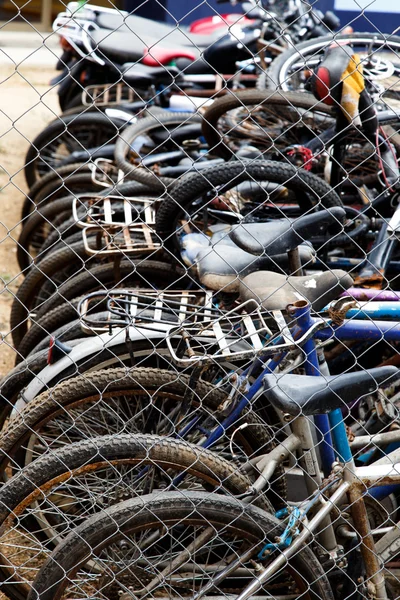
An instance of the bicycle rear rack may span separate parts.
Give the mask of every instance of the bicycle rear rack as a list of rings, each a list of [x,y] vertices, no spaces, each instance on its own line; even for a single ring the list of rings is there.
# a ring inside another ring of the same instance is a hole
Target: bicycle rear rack
[[[146,197],[136,197],[132,198],[115,195],[102,196],[90,194],[81,194],[73,199],[72,210],[73,217],[78,227],[85,229],[106,226],[115,227],[143,225],[152,226],[155,224],[155,199],[150,200]],[[86,209],[83,218],[79,213],[82,208]]]
[[[83,230],[82,234],[85,250],[89,255],[113,255],[118,254],[141,255],[153,252],[161,248],[162,244],[152,227],[155,222],[155,201],[147,198],[124,198],[120,196],[95,196],[91,194],[82,194],[73,200],[72,212],[76,224]],[[85,209],[84,214],[80,215],[82,207]]]
[[[211,320],[196,322],[189,320],[181,325],[170,330],[167,337],[167,346],[173,360],[179,365],[186,366],[190,364],[199,363],[228,361],[236,361],[257,355],[264,349],[267,342],[273,339],[275,335],[267,324],[266,320],[271,321],[271,313],[267,313],[264,309],[253,300],[248,300],[232,310],[217,315]],[[176,337],[181,337],[182,343],[176,348]],[[287,340],[288,331],[284,331]],[[183,355],[178,354],[183,348]],[[277,324],[276,320],[272,321]]]
[[[82,230],[82,237],[85,250],[88,255],[104,256],[119,255],[142,256],[157,251],[163,247],[157,235],[152,229],[145,224],[137,224],[139,225],[113,227],[106,225],[99,227],[88,227]]]
[[[78,306],[79,317],[82,329],[85,333],[106,332],[115,327],[137,326],[153,328],[181,324],[191,319],[195,322],[202,320],[206,322],[212,320],[220,311],[213,306],[213,294],[209,291],[192,291],[180,290],[164,292],[159,292],[146,289],[117,289],[112,291],[94,292],[82,299]],[[100,311],[102,317],[98,318],[91,316]]]
[[[132,88],[127,84],[123,82],[120,82],[115,84],[99,84],[87,86],[82,93],[82,104],[85,106],[109,106],[125,104],[130,104],[136,102],[143,101],[143,98]]]
[[[294,340],[291,332],[281,311],[266,312],[253,298],[207,322],[193,324],[189,322],[170,329],[166,338],[167,346],[173,360],[179,365],[184,366],[228,361],[233,362],[247,359],[254,360],[258,357],[266,358],[285,352],[298,351],[314,335],[316,331],[325,327],[327,323],[321,319],[317,321],[298,339]],[[182,341],[175,350],[177,336]]]
[[[91,168],[92,178],[93,183],[102,187],[108,187],[113,186],[117,184],[123,184],[125,175],[123,171],[118,169],[112,160],[102,158],[98,158],[91,164]]]

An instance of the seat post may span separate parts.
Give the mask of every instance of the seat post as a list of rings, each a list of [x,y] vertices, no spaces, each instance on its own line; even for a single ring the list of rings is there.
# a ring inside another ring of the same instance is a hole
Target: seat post
[[[329,422],[327,415],[322,414],[314,416],[314,421],[318,438],[320,442],[319,449],[322,461],[324,475],[327,477],[331,472],[332,465],[335,460]],[[297,325],[303,334],[309,330],[313,323],[310,316],[310,304],[305,301],[298,301],[289,307],[289,314],[296,318]],[[305,355],[305,359],[304,366],[306,375],[315,376],[321,375],[319,368],[318,358],[314,339],[311,339],[303,345],[303,351]]]
[[[303,271],[300,259],[299,247],[295,247],[297,248],[288,251],[288,256],[289,270],[291,275],[296,276],[303,276]]]

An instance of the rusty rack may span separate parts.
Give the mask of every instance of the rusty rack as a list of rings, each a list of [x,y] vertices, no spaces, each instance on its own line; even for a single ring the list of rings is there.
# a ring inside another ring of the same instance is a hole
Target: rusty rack
[[[187,322],[170,330],[167,337],[167,346],[174,361],[182,366],[201,362],[209,362],[225,360],[242,360],[262,351],[267,341],[271,340],[276,334],[272,332],[269,326],[271,322],[271,313],[267,313],[264,309],[253,300],[249,300],[244,303],[207,321]],[[178,351],[176,347],[176,337],[181,337],[183,343],[178,345]],[[285,324],[285,339],[288,339],[288,331]],[[184,348],[183,355],[178,352]],[[293,342],[291,336],[289,341]]]
[[[129,255],[142,256],[156,251],[163,247],[158,236],[147,224],[139,224],[130,226],[113,226],[105,225],[97,227],[88,227],[82,230],[82,236],[85,250],[88,255],[94,255],[98,256],[103,255]]]
[[[106,332],[114,327],[139,326],[158,327],[175,325],[187,322],[208,322],[222,313],[213,304],[213,296],[211,291],[191,291],[181,290],[166,292],[158,292],[145,289],[117,289],[112,291],[94,292],[82,299],[78,306],[78,311],[82,329],[85,333]]]
[[[74,198],[72,206],[73,217],[77,225],[83,229],[100,227],[105,226],[115,227],[145,225],[151,228],[155,223],[155,203],[154,199],[149,200],[147,197],[136,197],[132,198],[115,195],[102,196],[90,194],[81,194]],[[80,215],[80,209],[84,208],[84,216]]]
[[[124,82],[118,82],[120,83],[112,84],[90,85],[85,88],[82,93],[82,104],[85,106],[106,106],[128,104],[143,100],[139,94],[132,88]]]
[[[122,184],[124,181],[124,172],[118,169],[111,159],[98,158],[90,165],[93,183],[102,187],[109,187],[118,184]]]
[[[185,366],[227,361],[231,362],[271,357],[284,352],[293,352],[301,356],[301,348],[314,334],[318,330],[326,326],[326,322],[322,320],[316,320],[307,332],[295,341],[282,312],[277,310],[268,312],[254,300],[250,299],[232,310],[228,311],[211,320],[204,322],[187,322],[170,329],[166,338],[167,346],[173,360],[180,366]],[[176,338],[181,338],[181,343],[177,345]]]

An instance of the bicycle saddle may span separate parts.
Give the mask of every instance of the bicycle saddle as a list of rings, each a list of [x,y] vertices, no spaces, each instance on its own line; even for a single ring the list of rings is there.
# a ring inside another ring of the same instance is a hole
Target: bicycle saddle
[[[334,234],[342,230],[342,225],[346,214],[344,209],[340,207],[335,207],[328,210],[324,210],[297,218],[293,220],[289,219],[276,220],[265,223],[240,224],[231,231],[230,237],[241,249],[256,255],[266,254],[271,255],[281,254],[294,249],[303,242],[308,240],[314,235],[320,235],[326,232],[328,228],[334,226]]]
[[[345,404],[349,404],[360,397],[373,392],[383,383],[388,383],[399,377],[399,370],[393,366],[386,366],[368,370],[336,376],[310,376],[286,374],[278,377],[274,374],[266,375],[263,380],[264,388],[268,401],[283,412],[295,416],[301,415],[308,416],[318,414],[327,413],[337,408],[342,408]]]
[[[196,258],[199,278],[200,282],[208,288],[215,291],[234,292],[238,292],[239,290],[241,279],[252,272],[256,277],[261,270],[277,271],[281,273],[288,269],[288,258],[287,254],[276,255],[272,257],[256,257],[234,246],[218,244],[215,248],[210,247],[201,249]],[[315,257],[315,253],[312,247],[304,245],[299,246],[300,261],[303,266],[312,263]],[[282,275],[285,279],[287,275]]]
[[[353,284],[353,279],[347,272],[337,269],[300,277],[284,275],[267,271],[261,271],[247,275],[241,280],[239,288],[241,300],[246,301],[253,298],[267,310],[284,310],[288,305],[300,300],[308,300],[315,311],[319,311],[336,298]]]
[[[283,272],[289,267],[287,254],[270,257],[256,257],[238,248],[228,237],[229,227],[222,227],[213,233],[211,238],[203,234],[193,233],[182,236],[181,243],[181,254],[184,261],[189,267],[196,263],[200,283],[213,291],[238,292],[239,288],[240,278],[259,269]],[[312,263],[315,257],[315,250],[309,244],[302,244],[299,248],[300,259],[303,266]]]

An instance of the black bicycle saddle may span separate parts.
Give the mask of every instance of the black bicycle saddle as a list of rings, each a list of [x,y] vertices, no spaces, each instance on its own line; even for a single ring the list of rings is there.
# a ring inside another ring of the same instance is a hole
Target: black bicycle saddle
[[[286,374],[279,377],[272,373],[265,376],[263,380],[265,392],[269,402],[275,407],[293,416],[303,415],[307,416],[326,413],[350,403],[360,397],[373,392],[383,383],[389,384],[400,376],[400,372],[395,366],[386,366],[363,371],[333,376],[310,376]]]
[[[256,255],[266,254],[270,256],[284,253],[294,249],[304,241],[308,241],[314,236],[323,234],[329,229],[335,229],[330,233],[333,235],[341,231],[346,214],[342,207],[333,207],[333,208],[306,215],[293,220],[289,219],[277,220],[265,223],[241,224],[234,228],[229,235],[236,245],[247,252]]]

